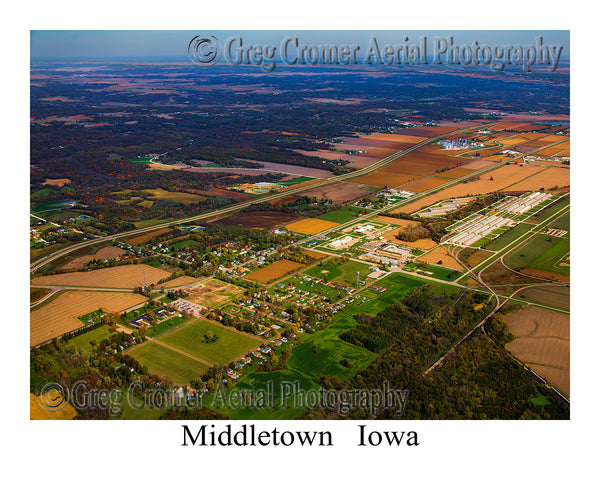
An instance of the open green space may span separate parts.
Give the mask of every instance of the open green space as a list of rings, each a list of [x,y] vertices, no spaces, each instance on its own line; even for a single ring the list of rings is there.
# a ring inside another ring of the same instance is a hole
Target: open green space
[[[239,357],[261,344],[262,340],[202,319],[198,319],[172,332],[160,337],[161,342],[187,353],[212,364],[226,364]],[[205,343],[205,336],[209,331],[217,335],[218,339],[210,343]]]
[[[150,157],[135,157],[128,160],[131,162],[140,164],[144,164],[146,165],[152,163],[152,161]]]
[[[552,205],[546,208],[539,213],[535,218],[535,222],[539,223],[546,220],[559,211],[563,208],[569,205],[570,201],[570,197],[568,196],[556,202]]]
[[[207,371],[208,366],[184,355],[154,342],[148,342],[129,353],[129,355],[137,359],[140,364],[145,365],[149,371],[168,378],[178,384],[187,384],[193,379],[198,377],[203,373]]]
[[[278,184],[284,186],[291,186],[306,182],[314,179],[314,177],[302,176],[300,177],[294,178],[290,180],[288,180],[284,182],[275,182]]]
[[[352,206],[347,206],[340,209],[326,213],[315,218],[323,220],[339,223],[345,223],[358,217],[360,213],[365,211],[365,209]]]
[[[505,261],[510,267],[518,270],[527,267],[533,268],[555,273],[565,274],[569,275],[570,269],[568,266],[561,266],[559,260],[569,252],[570,247],[570,243],[568,239],[556,237],[548,235],[539,234],[532,237],[516,249],[506,256]]]
[[[324,279],[330,282],[350,287],[354,287],[356,283],[356,273],[358,270],[360,280],[364,280],[367,275],[371,272],[369,265],[353,261],[347,261],[340,264],[335,262],[337,260],[329,260],[331,261],[324,262],[322,266],[317,265],[305,271],[306,274],[316,278]]]
[[[92,347],[90,341],[94,339],[97,343],[111,335],[108,325],[104,325],[100,327],[77,336],[73,338],[68,340],[68,344],[72,345],[81,350],[88,355],[92,352]]]
[[[73,206],[70,200],[54,200],[46,202],[42,202],[31,209],[32,213],[50,212],[55,211],[59,211],[66,208],[70,208]]]
[[[171,249],[177,252],[186,248],[186,247],[192,249],[196,248],[200,243],[194,240],[190,239],[187,239],[172,245]]]
[[[189,318],[175,316],[171,318],[163,321],[162,321],[156,325],[149,327],[147,332],[147,336],[152,337],[156,337],[165,333],[189,321]],[[168,297],[164,297],[162,300],[164,301]],[[171,301],[173,300],[167,299]]]
[[[570,212],[567,212],[552,222],[549,226],[549,228],[559,229],[563,230],[570,231]]]
[[[485,249],[495,251],[500,251],[515,240],[528,231],[534,226],[526,223],[520,223],[511,229],[492,241],[487,245],[486,244]]]

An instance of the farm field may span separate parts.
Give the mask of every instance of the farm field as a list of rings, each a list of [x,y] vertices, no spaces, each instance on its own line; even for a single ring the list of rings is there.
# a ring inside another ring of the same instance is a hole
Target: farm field
[[[338,225],[338,223],[329,221],[312,218],[307,218],[286,225],[287,229],[294,232],[310,235],[316,234],[334,227]]]
[[[382,187],[386,188],[390,188],[405,184],[413,180],[419,176],[418,174],[414,174],[391,172],[380,170],[375,171],[352,179],[348,181],[356,183]]]
[[[152,238],[161,234],[170,232],[174,229],[170,228],[165,228],[157,230],[151,232],[140,235],[125,238],[124,241],[131,245],[138,245],[142,244],[146,242]],[[142,225],[136,226],[139,228],[142,228]]]
[[[570,169],[562,167],[549,167],[532,176],[505,189],[518,191],[523,190],[538,190],[542,188],[548,189],[556,186],[560,188],[563,187],[568,187],[570,184]]]
[[[89,262],[93,260],[97,260],[114,259],[126,253],[126,251],[120,248],[112,246],[103,247],[94,254],[90,255],[85,255],[76,258],[64,265],[59,268],[59,271],[74,270],[83,268],[84,264]]]
[[[244,276],[244,278],[258,281],[262,283],[269,283],[294,271],[305,266],[304,264],[288,260],[280,260],[263,268],[261,268]]]
[[[199,319],[160,337],[160,342],[207,362],[211,364],[226,364],[244,355],[258,346],[264,341],[257,337],[239,332],[232,328],[227,328],[219,324]],[[204,343],[204,335],[210,331],[218,336],[218,340],[211,343]]]
[[[428,196],[417,200],[392,211],[392,213],[412,213],[425,207],[445,199],[463,197],[469,195],[485,194],[504,189],[538,172],[541,167],[531,166],[521,166],[512,164],[506,165],[492,171],[485,173],[480,179],[457,184]],[[555,186],[550,184],[548,187]]]
[[[416,221],[397,218],[393,217],[383,216],[378,216],[373,219],[374,222],[386,223],[392,225],[396,225],[400,227],[405,227],[409,226],[412,227],[420,225],[420,222]]]
[[[198,377],[208,370],[208,366],[189,357],[157,343],[149,341],[127,353],[143,365],[147,367],[149,371],[168,378],[177,384],[188,384],[193,379]]]
[[[39,300],[51,292],[53,290],[46,288],[30,288],[30,303],[33,303]]]
[[[30,312],[30,345],[36,345],[85,325],[77,317],[101,308],[108,312],[117,312],[147,301],[146,297],[132,293],[110,292],[68,291],[60,294],[47,304]]]
[[[187,289],[183,292],[187,295],[185,299],[204,306],[208,308],[220,307],[231,301],[240,297],[246,290],[242,288],[216,279],[211,279],[198,285]]]
[[[395,236],[404,228],[400,227],[383,235],[384,240],[387,242],[399,245],[407,246],[411,248],[424,250],[428,250],[434,248],[438,245],[435,241],[430,238],[419,239],[415,241],[411,242],[400,240]]]
[[[439,265],[461,271],[464,271],[464,267],[441,246],[438,247],[417,258],[419,260],[430,264]]]
[[[67,403],[62,409],[55,411],[45,409],[41,407],[41,404],[47,405],[47,402],[37,397],[32,393],[30,393],[30,420],[72,420],[77,414],[77,412],[73,406]],[[53,401],[55,397],[51,397]]]
[[[195,282],[201,281],[200,278],[191,277],[186,275],[184,275],[160,284],[155,285],[155,288],[169,288],[178,287],[189,284]]]
[[[256,211],[254,212],[242,212],[213,221],[210,222],[218,225],[229,226],[241,225],[242,227],[254,229],[272,228],[278,225],[288,224],[289,223],[299,219],[299,216],[282,212],[264,211]]]
[[[432,177],[425,177],[418,180],[411,182],[407,184],[403,185],[402,189],[412,192],[421,193],[441,185],[448,182],[447,179]],[[466,172],[471,172],[470,170]]]
[[[568,286],[550,285],[545,286],[539,286],[527,288],[519,293],[518,296],[523,299],[529,301],[568,311],[570,310],[570,289]]]
[[[114,288],[128,288],[132,289],[139,286],[148,285],[153,283],[155,284],[160,280],[168,277],[169,273],[164,270],[146,265],[138,264],[136,265],[125,265],[94,270],[85,272],[75,272],[37,277],[31,280],[31,285],[49,285]]]
[[[338,182],[333,184],[315,188],[304,192],[304,195],[324,200],[330,200],[335,203],[346,202],[353,201],[366,196],[371,195],[370,191],[363,188],[351,179],[349,182]],[[369,183],[367,182],[357,182],[360,183]]]
[[[509,315],[504,319],[511,333],[517,338],[506,345],[507,350],[524,362],[564,393],[570,395],[570,320],[569,315],[532,306]]]
[[[568,266],[561,265],[560,259],[569,253],[570,243],[568,239],[556,237],[550,235],[536,234],[519,247],[508,254],[505,258],[507,265],[514,269],[521,270],[526,268],[560,274],[569,275],[570,270]]]
[[[527,232],[532,228],[532,225],[525,223],[520,223],[515,226],[498,237],[485,246],[486,250],[500,251],[514,241]]]
[[[450,169],[459,165],[465,162],[464,158],[455,157],[447,155],[442,155],[434,153],[428,153],[418,150],[393,161],[382,168],[382,171],[393,173],[404,173],[420,175],[425,175],[434,173],[444,169]]]
[[[360,213],[366,211],[362,208],[351,206],[347,206],[340,209],[326,213],[315,218],[322,220],[330,221],[338,223],[345,223],[358,217]]]

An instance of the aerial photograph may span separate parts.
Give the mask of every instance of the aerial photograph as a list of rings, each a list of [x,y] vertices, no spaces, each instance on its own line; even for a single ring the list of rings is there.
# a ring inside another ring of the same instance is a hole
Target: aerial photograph
[[[95,420],[570,420],[570,31],[215,30],[211,31],[31,30],[29,132],[29,389],[31,419]]]

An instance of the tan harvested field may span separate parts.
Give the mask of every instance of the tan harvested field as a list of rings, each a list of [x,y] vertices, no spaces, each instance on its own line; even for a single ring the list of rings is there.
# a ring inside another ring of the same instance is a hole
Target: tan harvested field
[[[310,235],[319,233],[323,231],[327,230],[338,225],[338,223],[319,219],[307,218],[294,222],[290,224],[286,225],[286,228],[291,231]]]
[[[397,172],[424,175],[433,173],[445,169],[449,169],[465,162],[465,159],[456,157],[424,152],[419,150],[410,153],[390,163],[382,168],[385,172]]]
[[[493,161],[494,157],[486,157],[486,159],[473,160],[457,168],[464,168],[474,170],[479,170],[490,167],[496,163]],[[503,159],[506,159],[504,155],[502,155]]]
[[[544,149],[535,153],[538,155],[550,156],[558,154],[566,150],[567,154],[562,156],[569,156],[568,152],[570,149],[570,141],[568,140],[558,144]]]
[[[428,250],[436,247],[437,243],[430,238],[420,239],[416,241],[412,242],[403,241],[396,238],[395,235],[403,228],[401,227],[389,232],[383,235],[384,240],[390,243],[407,246],[415,249]]]
[[[305,249],[301,249],[302,253],[310,257],[315,260],[318,260],[324,258],[328,256],[328,254],[312,250]]]
[[[538,190],[542,188],[548,189],[555,186],[562,187],[570,186],[570,169],[563,167],[550,167],[540,170],[540,172],[504,190]]]
[[[160,280],[169,276],[168,272],[151,266],[138,264],[139,265],[125,265],[100,269],[84,272],[75,272],[37,277],[31,280],[31,285],[52,285],[86,287],[121,288],[133,288],[144,285],[144,280],[147,285],[154,283],[155,285]]]
[[[531,166],[506,165],[482,175],[480,179],[458,184],[425,197],[403,206],[390,213],[396,213],[400,212],[407,213],[412,213],[425,207],[445,199],[463,197],[469,195],[484,194],[502,190],[538,172],[541,167]]]
[[[457,270],[464,271],[464,267],[441,246],[440,246],[419,257],[418,256],[418,260],[434,265],[439,265]]]
[[[242,295],[246,289],[215,279],[211,279],[201,284],[184,290],[186,295],[185,299],[189,301],[209,308],[220,307],[232,300]]]
[[[284,276],[285,275],[305,266],[304,264],[288,260],[279,260],[279,261],[258,270],[245,275],[244,278],[261,282],[266,284]]]
[[[173,230],[172,228],[164,228],[158,230],[147,233],[146,234],[129,237],[124,239],[128,244],[133,245],[139,245],[144,243],[156,236],[169,232]]]
[[[108,312],[118,312],[147,301],[146,297],[133,293],[115,292],[66,291],[60,294],[47,304],[30,312],[30,346],[37,345],[55,337],[84,326],[76,317],[92,312],[100,308]]]
[[[46,409],[51,405],[62,405],[61,396],[55,396],[54,393],[50,394],[47,398],[36,397],[33,393],[30,393],[30,420],[71,420],[77,415],[77,411],[68,403],[58,410]],[[43,404],[46,408],[42,408]]]
[[[343,202],[356,200],[365,196],[371,195],[373,192],[365,189],[355,183],[345,182],[342,182],[315,188],[304,192],[304,194],[310,197],[315,197],[319,199],[328,200],[335,202]]]
[[[89,262],[93,260],[97,260],[114,259],[126,253],[126,251],[122,249],[117,247],[110,246],[108,247],[104,247],[99,250],[95,254],[91,255],[85,255],[76,258],[64,265],[58,270],[62,271],[75,270],[82,268],[84,264]]]
[[[387,223],[392,225],[396,225],[402,227],[414,227],[420,225],[420,222],[416,221],[409,220],[391,217],[385,216],[378,216],[372,220],[376,222]]]
[[[351,182],[383,187],[395,187],[411,181],[420,176],[416,174],[396,173],[391,173],[386,171],[379,170],[348,180]]]
[[[474,173],[474,169],[462,167],[457,167],[452,169],[442,172],[436,175],[439,177],[451,179],[456,179]]]
[[[402,143],[415,144],[427,139],[428,137],[424,136],[420,136],[397,134],[374,133],[369,135],[359,135],[360,138],[382,140],[392,142],[398,142]]]
[[[168,288],[179,287],[185,285],[192,284],[190,283],[201,281],[201,279],[199,278],[192,277],[185,275],[182,276],[154,286],[156,288],[162,288],[160,287]]]
[[[426,177],[403,185],[402,189],[412,192],[421,193],[433,188],[441,185],[448,182],[447,179],[432,177]],[[471,169],[465,171],[472,173]]]
[[[507,350],[531,367],[534,371],[543,376],[560,390],[569,395],[570,391],[570,319],[569,315],[532,306],[524,310],[510,314],[505,319],[511,333],[517,338],[506,345]]]

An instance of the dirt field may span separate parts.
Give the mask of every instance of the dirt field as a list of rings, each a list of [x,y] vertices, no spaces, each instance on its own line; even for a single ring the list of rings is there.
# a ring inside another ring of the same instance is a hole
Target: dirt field
[[[77,272],[67,273],[37,277],[31,280],[31,285],[51,285],[112,288],[133,288],[144,285],[144,280],[147,285],[152,283],[156,284],[160,280],[169,276],[169,273],[163,270],[146,265],[137,264],[139,265],[126,265],[106,268],[84,272]]]
[[[570,395],[570,319],[568,315],[536,307],[530,307],[524,310],[508,315],[505,320],[512,334],[517,338],[506,345],[507,349],[522,361],[527,363],[534,371],[543,376],[560,390]]]
[[[464,267],[451,256],[447,252],[443,247],[440,246],[419,257],[418,256],[418,260],[434,265],[439,265],[457,270],[464,271]],[[439,260],[443,263],[438,264]]]
[[[165,228],[157,230],[151,232],[140,235],[125,238],[124,241],[131,245],[138,245],[142,244],[146,242],[152,238],[158,235],[169,232],[173,230],[172,228]]]
[[[255,211],[253,212],[242,212],[210,222],[216,224],[226,226],[231,226],[240,225],[246,228],[257,229],[272,228],[278,225],[288,224],[302,217],[282,212],[268,211]]]
[[[542,170],[538,173],[504,190],[538,190],[541,188],[549,189],[555,186],[562,187],[570,186],[570,168],[554,167],[549,167]]]
[[[432,153],[428,153],[418,150],[398,159],[383,167],[382,170],[386,172],[415,174],[422,175],[431,174],[444,169],[448,169],[465,162],[465,159],[446,155],[441,155]]]
[[[351,183],[347,182],[341,182],[309,190],[303,193],[303,195],[325,200],[330,200],[334,202],[342,202],[353,201],[372,194],[373,192],[362,188],[356,183],[369,183],[367,182],[355,182]]]
[[[244,278],[258,281],[264,283],[269,283],[293,271],[306,266],[300,263],[287,260],[280,260],[268,266],[247,274]]]
[[[425,207],[433,204],[441,200],[452,198],[464,197],[470,194],[484,194],[505,189],[540,171],[540,167],[532,166],[506,165],[482,175],[480,179],[458,184],[401,207],[391,213],[403,212],[406,213],[412,213]]]
[[[314,250],[302,249],[302,253],[310,257],[315,260],[318,260],[324,258],[328,256],[326,253],[319,252]]]
[[[184,293],[188,295],[185,299],[204,306],[208,308],[219,307],[238,297],[244,293],[245,289],[215,279],[211,279],[199,285],[185,290]]]
[[[95,254],[91,255],[85,255],[74,259],[61,267],[58,271],[63,271],[76,270],[82,268],[84,264],[94,260],[114,259],[123,255],[126,251],[117,247],[110,246],[108,247],[104,247],[99,250]]]
[[[84,326],[76,317],[95,311],[100,308],[108,312],[120,311],[144,302],[148,299],[141,295],[131,293],[111,292],[69,291],[62,293],[49,303],[30,312],[30,346],[36,345],[62,334]]]
[[[457,167],[437,174],[437,177],[441,177],[450,179],[454,179],[462,177],[466,175],[474,173],[474,169],[462,167]]]
[[[421,193],[433,188],[441,185],[448,182],[448,180],[440,178],[430,177],[426,177],[403,185],[402,189],[405,190],[418,193]],[[467,173],[472,173],[472,170],[466,170]]]
[[[369,139],[382,140],[392,142],[399,142],[413,144],[419,143],[427,138],[426,136],[420,136],[397,134],[374,133],[369,135],[359,135],[360,138]]]
[[[339,225],[338,223],[324,220],[310,218],[306,218],[292,223],[285,226],[287,229],[294,232],[306,234],[311,235],[318,233]]]

